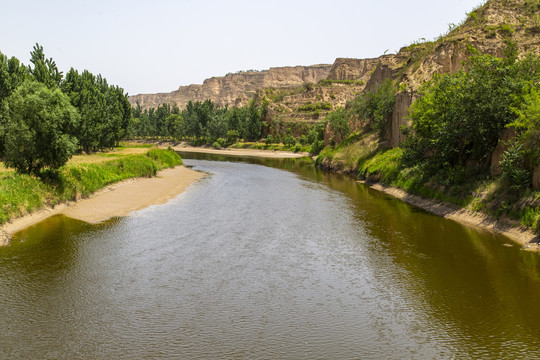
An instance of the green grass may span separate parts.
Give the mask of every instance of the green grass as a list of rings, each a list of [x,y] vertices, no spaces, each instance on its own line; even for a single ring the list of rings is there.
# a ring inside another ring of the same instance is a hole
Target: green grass
[[[376,135],[372,133],[357,133],[352,134],[343,142],[336,146],[331,146],[327,147],[321,152],[317,158],[317,164],[321,165],[323,161],[332,163],[334,169],[336,169],[347,172],[357,172],[360,163],[368,159],[376,153],[378,146],[378,141]]]
[[[286,146],[283,144],[268,144],[257,142],[238,142],[230,146],[230,148],[243,149],[265,150],[276,151],[281,151],[304,152],[309,152],[312,146],[307,145],[303,146],[299,145],[291,146]]]
[[[107,161],[96,163],[81,163],[69,164],[61,168],[56,172],[42,172],[43,179],[14,172],[4,172],[0,174],[0,224],[45,206],[52,206],[65,201],[74,200],[80,197],[85,197],[108,185],[131,178],[155,176],[159,170],[183,164],[181,157],[173,151],[161,149],[151,149],[145,154],[129,155]]]
[[[455,168],[450,171],[440,171],[432,175],[425,175],[431,173],[421,163],[411,167],[405,167],[401,160],[404,151],[400,148],[388,149],[378,149],[368,134],[361,134],[355,133],[342,143],[334,147],[328,146],[321,153],[317,159],[317,164],[334,170],[357,174],[357,178],[402,189],[411,194],[452,204],[473,211],[478,211],[496,217],[504,216],[513,219],[523,226],[540,234],[540,192],[529,189],[523,189],[517,192],[509,187],[501,177],[492,178],[486,174],[478,173],[462,168]]]

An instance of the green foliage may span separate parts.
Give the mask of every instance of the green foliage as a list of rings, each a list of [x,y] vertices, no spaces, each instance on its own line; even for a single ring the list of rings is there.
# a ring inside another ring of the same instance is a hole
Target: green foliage
[[[226,135],[226,141],[228,144],[232,144],[238,141],[240,135],[238,130],[229,130]]]
[[[330,103],[324,102],[318,102],[314,103],[308,102],[307,103],[298,107],[297,110],[300,111],[307,112],[321,110],[332,110],[332,106]]]
[[[122,89],[114,86],[109,86],[106,80],[99,75],[95,76],[86,70],[81,73],[71,68],[61,86],[62,91],[69,96],[72,105],[77,108],[81,116],[75,135],[79,142],[80,149],[87,152],[114,147],[126,135],[132,114],[130,105]]]
[[[540,229],[540,207],[533,208],[531,207],[526,207],[522,212],[520,217],[521,223],[521,225],[527,227],[531,228],[537,232],[537,234]]]
[[[303,84],[302,87],[305,91],[306,92],[308,92],[312,90],[314,86],[314,84],[310,82],[307,82]]]
[[[31,54],[31,58],[30,60],[35,67],[29,67],[29,71],[33,76],[35,80],[46,85],[47,87],[51,88],[55,88],[59,87],[62,80],[62,72],[59,71],[56,64],[52,58],[46,59],[44,53],[43,47],[36,43]]]
[[[531,89],[529,93],[523,97],[523,102],[520,108],[514,109],[515,113],[519,116],[516,120],[508,125],[520,133],[520,140],[523,144],[523,149],[533,165],[540,163],[540,85],[536,85],[536,87]]]
[[[411,160],[416,157],[420,161],[428,162],[432,171],[474,163],[483,168],[488,168],[491,153],[496,145],[503,129],[517,118],[512,108],[520,108],[519,104],[523,102],[523,91],[531,81],[539,81],[540,69],[534,65],[538,63],[538,57],[529,57],[519,62],[512,62],[512,58],[502,59],[487,55],[474,55],[467,71],[461,70],[454,74],[435,75],[432,80],[419,89],[421,97],[412,105],[409,111],[415,133],[409,141],[404,157]]]
[[[107,185],[133,177],[152,177],[159,170],[181,164],[182,160],[177,154],[169,150],[153,149],[146,155],[131,155],[101,163],[82,164],[62,166],[54,176],[47,178],[43,181],[34,176],[12,172],[6,173],[0,173],[0,217],[0,224],[16,217],[47,205],[51,206],[63,201],[74,200],[80,196],[87,196]]]
[[[318,82],[318,85],[325,86],[330,86],[333,84],[339,84],[354,85],[361,86],[365,83],[361,80],[353,80],[345,79],[341,80],[327,79],[323,79]]]
[[[499,28],[499,32],[504,36],[510,36],[514,34],[515,32],[515,31],[514,27],[510,24],[501,24]]]
[[[13,218],[21,215],[24,213],[38,209],[46,203],[47,199],[46,194],[53,192],[52,188],[35,177],[23,174],[11,172],[9,173],[0,173],[0,204],[3,204],[0,208],[0,224],[4,223]]]
[[[529,186],[531,182],[532,174],[527,168],[526,164],[526,160],[524,156],[523,147],[521,143],[517,142],[508,148],[508,150],[502,155],[501,165],[504,176],[513,191],[518,192]]]
[[[210,99],[203,102],[195,101],[190,101],[184,110],[180,111],[177,106],[163,104],[155,108],[142,110],[139,104],[132,109],[134,119],[128,131],[131,137],[172,137],[178,139],[188,139],[193,144],[198,144],[202,145],[215,142],[219,139],[226,139],[221,145],[231,144],[242,138],[246,140],[258,140],[262,132],[263,118],[266,114],[268,104],[263,101],[261,105],[260,98],[255,98],[246,106],[239,108],[217,107]]]
[[[347,106],[359,119],[366,120],[369,125],[379,134],[380,138],[384,137],[387,130],[391,114],[392,114],[397,90],[391,80],[387,80],[381,84],[377,88],[360,95],[356,97],[353,101],[348,103]]]
[[[377,179],[383,183],[390,184],[397,178],[401,169],[401,162],[402,150],[398,148],[388,150],[379,152],[377,155],[362,162],[357,173],[360,178],[370,178],[377,174]]]
[[[41,83],[27,81],[17,88],[8,100],[10,105],[10,112],[5,131],[6,146],[5,157],[5,164],[23,173],[38,173],[41,169],[46,167],[56,169],[65,164],[76,150],[77,141],[73,134],[79,120],[79,115],[74,107],[69,103],[69,98],[58,89],[51,90]]]
[[[295,146],[296,142],[296,140],[291,134],[287,134],[283,139],[283,144],[287,147],[291,147]]]
[[[314,155],[318,155],[324,148],[324,141],[322,140],[315,140],[311,145],[309,152],[310,154]]]
[[[325,120],[328,122],[329,126],[333,133],[339,136],[342,141],[350,134],[351,130],[349,122],[350,116],[349,112],[344,108],[338,108],[328,114]]]
[[[272,135],[270,134],[269,133],[265,140],[265,144],[268,145],[272,145],[270,144],[274,143],[274,139]]]
[[[147,157],[155,161],[157,165],[158,169],[169,168],[175,167],[175,166],[184,164],[183,163],[181,158],[171,147],[166,150],[160,149],[153,149],[149,150],[146,154]]]
[[[75,150],[94,151],[115,146],[126,134],[131,118],[131,107],[122,88],[108,85],[106,80],[99,75],[95,76],[85,70],[81,75],[72,68],[64,80],[53,59],[45,57],[43,47],[36,43],[31,54],[31,66],[24,66],[14,57],[10,59],[0,53],[0,156],[6,155],[13,166],[23,171],[37,171],[42,167],[57,167],[71,156],[73,145],[79,143]],[[60,90],[66,95],[68,100],[74,107],[76,122],[71,124],[69,131],[62,126],[51,125],[51,122],[35,120],[40,119],[61,117],[58,113],[49,115],[44,113],[53,110],[47,106],[64,106],[59,96]],[[17,105],[10,103],[16,99],[12,94],[26,82],[35,82],[41,84],[57,95],[54,101],[52,96],[45,102],[45,90],[40,90],[40,95],[30,96],[26,105],[22,106],[20,98]],[[19,146],[23,143],[28,144],[36,134],[46,132],[45,138],[54,141],[47,146],[36,144],[35,149],[39,148],[49,153],[44,160],[45,154],[26,145],[21,153],[20,148],[6,148],[9,139],[9,146]],[[33,128],[23,125],[19,133],[15,134],[15,127],[22,123],[20,112],[23,107],[29,108],[33,106],[36,111],[38,107],[43,106],[42,114],[31,114],[27,111],[24,117],[25,121],[37,122],[39,126]],[[66,133],[57,139],[50,138],[52,133]],[[22,157],[32,158],[27,165],[22,163]],[[9,130],[10,138],[6,138]],[[7,129],[11,123],[11,130]],[[35,100],[41,97],[40,102]],[[44,158],[38,161],[38,157]],[[56,101],[56,105],[51,104]]]

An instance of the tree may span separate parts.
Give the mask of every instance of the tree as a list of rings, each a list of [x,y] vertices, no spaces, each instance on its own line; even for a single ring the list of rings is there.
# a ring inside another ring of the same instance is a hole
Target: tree
[[[220,109],[216,111],[207,125],[207,129],[208,135],[211,143],[221,138],[225,138],[227,134],[228,128],[228,122],[229,118],[228,113],[226,109]]]
[[[349,123],[349,114],[345,108],[337,108],[337,109],[329,113],[326,118],[329,124],[329,126],[333,133],[339,136],[340,140],[343,141],[349,135],[351,131]]]
[[[10,115],[6,129],[6,148],[4,161],[7,166],[15,168],[18,172],[38,174],[41,169],[48,167],[52,169],[56,169],[65,164],[77,149],[77,139],[72,135],[79,119],[78,111],[70,104],[69,98],[58,89],[50,89],[38,82],[26,81],[16,89],[9,99],[10,109]]]
[[[5,130],[9,116],[9,106],[7,100],[14,90],[26,80],[30,77],[26,66],[22,65],[17,58],[13,57],[8,60],[8,58],[0,52],[0,157],[3,156],[5,145]]]
[[[35,80],[44,84],[48,87],[51,88],[59,87],[62,80],[62,73],[58,69],[55,62],[52,58],[46,59],[44,53],[43,47],[36,43],[31,54],[31,58],[30,60],[34,66],[33,68],[29,66],[29,71],[33,76]]]
[[[463,69],[454,74],[435,75],[432,80],[420,89],[420,98],[414,102],[409,111],[415,133],[408,142],[409,146],[405,150],[404,159],[418,158],[419,154],[428,160],[433,170],[458,166],[465,166],[472,161],[478,165],[485,167],[489,166],[490,155],[497,144],[500,136],[505,127],[517,118],[513,108],[520,108],[526,88],[540,80],[539,57],[531,56],[517,62],[511,59],[501,59],[493,56],[477,54],[473,56],[467,69]]]
[[[80,74],[72,68],[66,75],[66,77],[62,84],[62,90],[70,99],[72,105],[78,109],[81,117],[75,132],[79,145],[83,151],[88,152],[98,150],[102,142],[102,137],[105,130],[105,124],[107,117],[107,109],[106,98],[96,76],[85,70]]]
[[[378,86],[378,87],[358,96],[348,105],[353,113],[357,115],[359,119],[367,121],[374,130],[378,133],[380,138],[384,138],[388,126],[388,122],[393,111],[396,93],[396,88],[391,80],[386,80]]]
[[[261,136],[262,125],[261,120],[262,116],[261,111],[257,103],[257,99],[251,100],[249,105],[241,120],[240,124],[242,137],[246,140],[251,141],[258,140]]]

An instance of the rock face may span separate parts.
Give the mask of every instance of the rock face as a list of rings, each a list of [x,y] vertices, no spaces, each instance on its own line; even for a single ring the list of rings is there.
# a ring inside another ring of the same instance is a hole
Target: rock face
[[[379,62],[379,58],[363,59],[341,58],[337,58],[331,68],[327,79],[340,80],[362,80],[367,81],[369,78],[373,70]]]
[[[533,190],[537,191],[540,190],[540,165],[537,165],[534,169],[533,175],[532,186]]]
[[[142,94],[128,97],[130,102],[134,107],[137,102],[145,109],[158,106],[165,103],[178,105],[182,110],[189,101],[204,101],[209,99],[220,106],[241,106],[247,104],[257,90],[265,88],[281,88],[296,87],[308,82],[315,83],[328,77],[332,65],[313,65],[311,66],[279,67],[259,72],[253,71],[231,74],[221,77],[213,77],[204,81],[202,85],[196,85],[182,86],[177,90],[170,93]]]
[[[394,105],[389,131],[389,136],[390,146],[396,147],[405,139],[405,135],[402,133],[401,128],[402,125],[410,125],[410,121],[407,120],[408,111],[409,107],[412,103],[414,98],[414,93],[410,92],[401,92],[396,95],[396,99]]]

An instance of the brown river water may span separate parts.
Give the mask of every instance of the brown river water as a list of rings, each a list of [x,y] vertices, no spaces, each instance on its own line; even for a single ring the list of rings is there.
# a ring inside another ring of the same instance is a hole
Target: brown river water
[[[58,215],[17,234],[11,246],[0,249],[0,359],[473,359],[540,359],[540,256],[510,245],[505,237],[440,218],[376,191],[343,176],[321,172],[308,160],[226,158],[213,155],[182,154],[187,164],[211,174],[168,203],[92,225]]]

